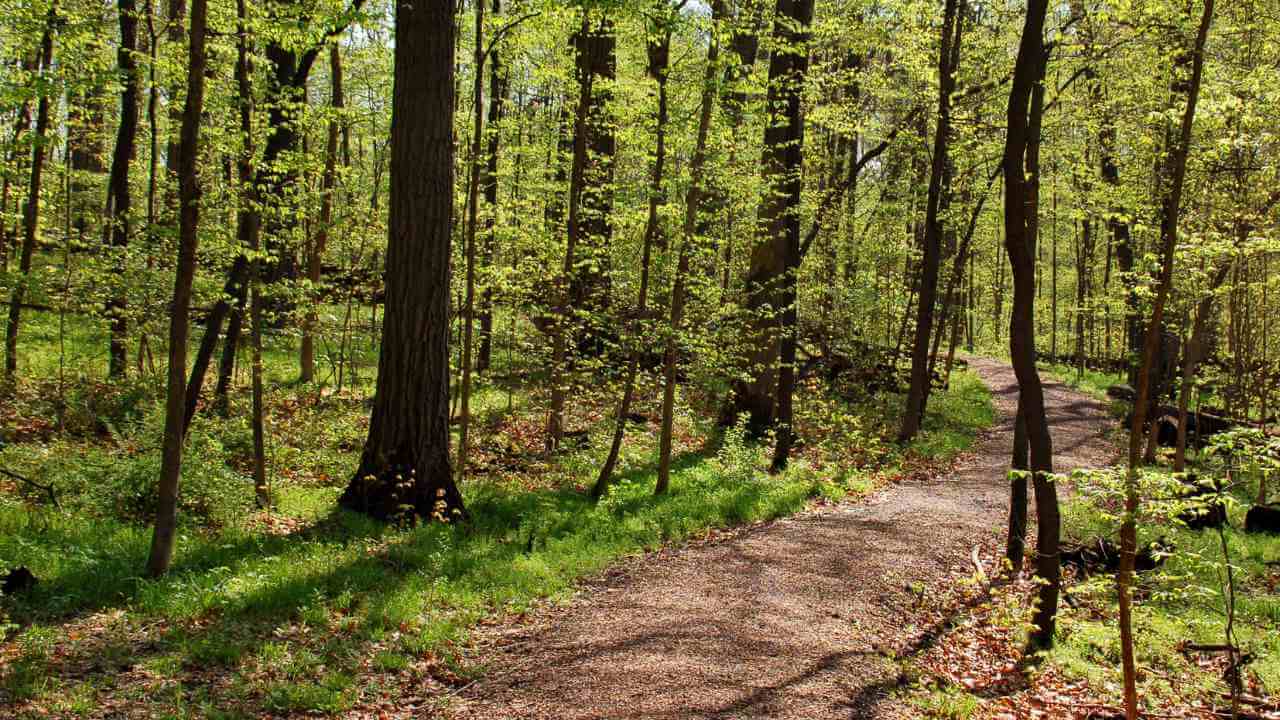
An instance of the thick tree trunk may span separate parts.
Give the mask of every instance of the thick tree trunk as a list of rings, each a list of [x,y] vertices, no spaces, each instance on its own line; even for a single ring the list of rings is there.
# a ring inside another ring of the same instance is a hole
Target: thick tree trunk
[[[794,352],[796,270],[799,264],[799,223],[798,210],[801,185],[803,130],[801,90],[808,67],[808,27],[813,13],[813,0],[777,0],[774,34],[778,45],[771,55],[767,99],[770,118],[765,128],[762,173],[766,189],[760,205],[756,237],[746,278],[748,327],[744,343],[750,349],[746,358],[749,380],[735,380],[726,420],[731,422],[746,413],[750,433],[759,436],[775,425],[779,426],[778,447],[783,459],[791,444],[790,411],[794,366],[784,355]]]
[[[377,384],[368,435],[358,468],[338,502],[344,507],[384,519],[417,517],[445,522],[466,519],[462,498],[453,479],[449,451],[449,276],[453,212],[454,4],[451,0],[425,0],[396,6],[394,83],[391,134],[391,183],[385,305]]]
[[[1143,358],[1139,368],[1128,449],[1128,469],[1125,486],[1125,508],[1120,531],[1120,563],[1117,582],[1126,717],[1135,720],[1138,716],[1131,590],[1137,545],[1136,524],[1139,507],[1138,470],[1141,463],[1142,443],[1151,389],[1152,370],[1158,358],[1165,305],[1171,290],[1179,217],[1193,126],[1204,67],[1204,50],[1214,13],[1214,0],[1205,1],[1191,57],[1190,78],[1185,80],[1186,103],[1176,141],[1167,154],[1160,175],[1161,210],[1160,219],[1161,261],[1159,278],[1143,345]],[[1185,81],[1178,79],[1175,86]]]
[[[1042,36],[1048,0],[1029,0],[1011,87],[1007,116],[1007,136],[1003,159],[1005,183],[1005,247],[1012,271],[1014,290],[1013,309],[1010,325],[1010,355],[1019,386],[1019,414],[1025,426],[1030,468],[1035,489],[1037,517],[1037,576],[1041,582],[1028,645],[1037,649],[1051,646],[1054,637],[1060,578],[1059,547],[1060,522],[1052,462],[1052,443],[1046,417],[1043,390],[1036,366],[1034,307],[1035,301],[1035,215],[1038,211],[1037,188],[1039,130],[1043,101],[1043,80],[1047,55]]]
[[[179,246],[169,333],[169,358],[164,432],[154,532],[146,568],[147,576],[158,577],[166,573],[170,565],[175,544],[177,499],[184,440],[184,385],[192,285],[195,273],[201,192],[197,170],[200,125],[205,89],[207,0],[192,0],[188,53],[186,102],[183,110],[177,163],[179,186]]]
[[[942,217],[949,200],[947,190],[944,186],[947,177],[948,147],[951,125],[951,95],[954,89],[956,67],[953,63],[953,47],[959,40],[958,0],[946,0],[937,66],[939,81],[938,106],[923,237],[924,242],[920,290],[912,352],[911,374],[902,423],[897,439],[900,444],[910,442],[918,432],[923,420],[930,377],[930,342],[932,338],[943,236]]]
[[[10,382],[16,379],[17,367],[17,346],[20,329],[21,311],[27,285],[30,281],[31,264],[38,237],[40,195],[50,117],[49,95],[42,92],[37,102],[36,122],[27,198],[23,213],[23,235],[19,258],[18,277],[12,290],[8,312],[5,343],[5,379]],[[41,39],[38,70],[42,75],[51,72],[55,28],[58,22],[58,4],[55,0],[50,6]]]
[[[123,255],[131,233],[130,217],[132,202],[129,177],[131,163],[136,153],[136,138],[139,121],[140,86],[136,59],[137,45],[137,13],[135,0],[119,0],[118,9],[121,40],[117,55],[117,63],[122,81],[121,98],[121,114],[111,168],[107,199],[107,214],[111,219],[110,244],[116,253],[115,268],[118,275],[123,275],[124,265]],[[127,347],[128,337],[127,299],[122,277],[118,277],[114,295],[107,303],[107,313],[111,327],[109,345],[109,375],[114,378],[123,378],[127,371]]]

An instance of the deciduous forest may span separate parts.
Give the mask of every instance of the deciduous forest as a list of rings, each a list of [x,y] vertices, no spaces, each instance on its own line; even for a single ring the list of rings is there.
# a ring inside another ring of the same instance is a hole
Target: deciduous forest
[[[0,387],[0,717],[193,718],[1280,718],[1280,0],[320,0],[0,0],[0,292],[6,317]]]

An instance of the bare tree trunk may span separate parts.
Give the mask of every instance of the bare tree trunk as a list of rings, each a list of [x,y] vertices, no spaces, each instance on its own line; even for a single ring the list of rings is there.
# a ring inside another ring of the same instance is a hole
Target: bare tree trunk
[[[930,343],[932,339],[943,231],[941,218],[949,203],[949,189],[944,187],[947,179],[948,145],[951,128],[951,95],[954,89],[956,68],[952,45],[958,45],[962,19],[958,17],[958,0],[946,0],[938,60],[939,91],[938,96],[938,111],[933,148],[923,238],[924,242],[919,299],[912,352],[911,375],[902,424],[896,440],[903,444],[910,442],[918,432],[923,421],[930,378]]]
[[[19,276],[14,284],[10,300],[5,339],[5,380],[11,383],[16,379],[17,367],[17,346],[20,329],[20,315],[26,288],[29,281],[33,254],[37,243],[41,184],[50,118],[49,95],[46,91],[38,96],[36,122],[29,181],[28,194],[23,214],[23,235],[18,268]],[[41,39],[40,60],[38,70],[42,75],[49,73],[53,58],[53,37],[58,20],[57,9],[59,4],[54,0],[50,6]]]
[[[129,177],[131,163],[136,153],[136,137],[139,121],[139,107],[140,91],[136,58],[137,46],[137,13],[135,0],[118,0],[118,10],[121,39],[117,54],[117,63],[122,81],[120,121],[110,174],[107,198],[107,216],[111,218],[110,243],[116,254],[115,269],[117,276],[115,294],[107,303],[107,313],[111,325],[109,347],[109,375],[114,378],[123,378],[127,371],[128,304],[123,280],[124,262],[123,254],[131,233],[130,215],[132,202]]]
[[[673,284],[670,311],[670,331],[664,351],[664,384],[659,442],[659,463],[655,494],[663,494],[668,491],[670,482],[675,388],[677,380],[677,345],[684,311],[686,287],[698,218],[705,193],[705,175],[706,149],[715,98],[719,45],[717,36],[713,31],[709,45],[700,101],[699,119],[694,152],[690,166],[690,183],[687,195],[678,263]],[[723,11],[721,3],[717,0],[713,5],[713,17]],[[788,0],[779,0],[779,6]]]
[[[1160,175],[1161,209],[1160,227],[1161,243],[1161,267],[1150,319],[1147,325],[1129,439],[1128,466],[1125,487],[1125,510],[1120,531],[1120,563],[1117,582],[1126,718],[1136,720],[1138,715],[1131,590],[1136,551],[1136,524],[1139,507],[1138,471],[1150,394],[1150,379],[1158,354],[1165,305],[1171,289],[1179,216],[1193,125],[1204,66],[1204,49],[1214,13],[1214,0],[1206,0],[1191,57],[1191,74],[1186,86],[1186,103],[1177,140],[1166,156]]]
[[[470,434],[470,405],[472,382],[472,361],[475,301],[476,246],[479,194],[483,160],[481,150],[484,131],[483,74],[485,60],[484,45],[484,19],[486,3],[482,0],[474,0],[475,31],[472,109],[473,121],[468,173],[467,217],[465,231],[465,291],[462,316],[462,346],[460,394],[459,437],[456,473],[458,483],[466,479]]]
[[[170,565],[175,544],[177,499],[184,440],[184,385],[192,285],[195,273],[201,191],[197,170],[200,125],[205,89],[207,0],[191,0],[186,99],[182,117],[178,157],[179,203],[179,249],[169,334],[169,359],[164,433],[154,533],[146,568],[147,575],[157,577],[166,573]]]
[[[507,86],[498,46],[494,46],[490,53],[490,73],[488,119],[488,143],[486,155],[486,167],[483,179],[483,195],[490,212],[485,221],[486,227],[482,261],[486,268],[492,269],[494,264],[496,237],[495,229],[498,204],[498,158],[501,136],[498,125],[503,113]],[[493,280],[490,275],[482,287],[479,314],[479,346],[477,352],[475,368],[476,372],[486,372],[491,367],[494,305]],[[492,9],[495,15],[501,11],[501,0],[493,0]]]
[[[1003,159],[1005,183],[1005,246],[1011,266],[1014,285],[1013,313],[1010,324],[1010,354],[1019,386],[1019,413],[1025,423],[1030,467],[1035,489],[1037,516],[1037,576],[1041,581],[1029,645],[1037,650],[1051,645],[1054,637],[1060,578],[1059,547],[1060,522],[1052,462],[1052,443],[1046,418],[1043,390],[1036,366],[1034,311],[1035,295],[1035,217],[1038,211],[1037,185],[1040,121],[1043,105],[1043,80],[1047,55],[1042,35],[1048,0],[1030,0],[1014,71],[1007,116],[1007,137]]]
[[[752,251],[747,279],[747,309],[751,315],[746,345],[752,348],[747,361],[751,379],[735,381],[726,421],[747,413],[749,430],[756,436],[777,425],[779,432],[774,464],[788,453],[791,441],[790,408],[794,366],[784,355],[794,350],[796,268],[799,262],[799,219],[797,213],[801,183],[803,124],[800,91],[808,66],[808,25],[812,17],[813,0],[777,0],[775,34],[779,47],[771,54],[767,97],[770,119],[765,128],[762,173],[767,188],[760,205],[757,238]]]
[[[667,90],[671,32],[670,9],[666,0],[659,0],[654,16],[658,27],[650,30],[648,41],[649,75],[655,81],[657,88],[656,134],[649,192],[648,213],[642,246],[641,275],[635,322],[631,329],[634,347],[630,354],[622,395],[615,419],[615,426],[610,448],[591,493],[592,499],[600,499],[607,489],[619,457],[638,375],[640,355],[640,340],[637,336],[647,315],[652,250],[660,233],[659,207],[666,202],[663,188],[666,153],[666,127],[669,115]],[[720,13],[720,3],[716,2],[712,12]],[[713,39],[709,53],[715,52],[717,44]],[[701,163],[696,153],[706,151],[695,148],[695,160]]]
[[[319,290],[321,279],[323,258],[333,220],[333,213],[340,120],[338,116],[345,106],[342,77],[341,58],[339,44],[335,42],[330,44],[329,53],[331,88],[331,106],[335,113],[327,128],[325,164],[321,180],[321,203],[319,225],[308,253],[307,272],[312,297],[303,325],[300,352],[300,382],[307,383],[314,382],[315,368],[314,348],[319,318],[316,307],[320,302],[322,295]]]

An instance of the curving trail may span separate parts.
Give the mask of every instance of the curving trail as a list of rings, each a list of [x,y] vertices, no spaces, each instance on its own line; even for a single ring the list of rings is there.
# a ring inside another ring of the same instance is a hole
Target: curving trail
[[[969,365],[993,390],[998,420],[950,475],[894,485],[856,505],[840,506],[771,523],[726,540],[648,556],[624,563],[585,587],[572,603],[539,611],[524,623],[479,632],[487,666],[484,678],[461,693],[447,712],[452,718],[875,718],[899,671],[884,651],[903,646],[925,630],[911,623],[916,588],[944,582],[957,567],[966,565],[973,546],[1003,532],[1007,509],[1007,471],[1017,390],[1012,368],[1002,362],[973,358]],[[1045,387],[1058,471],[1109,464],[1116,450],[1103,436],[1110,421],[1102,403],[1051,381]]]

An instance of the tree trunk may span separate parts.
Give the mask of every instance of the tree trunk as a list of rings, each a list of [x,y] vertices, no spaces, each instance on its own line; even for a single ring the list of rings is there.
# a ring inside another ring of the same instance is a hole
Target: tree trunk
[[[314,382],[315,370],[314,346],[315,335],[318,331],[318,314],[315,309],[321,300],[320,286],[323,258],[333,220],[333,213],[340,120],[340,115],[345,105],[343,94],[341,59],[339,43],[330,43],[329,52],[331,87],[331,106],[335,114],[328,124],[326,140],[325,163],[321,180],[321,204],[318,228],[308,253],[307,262],[307,273],[311,294],[308,312],[304,321],[300,352],[300,382],[307,383]]]
[[[1013,311],[1010,323],[1010,355],[1019,386],[1019,411],[1026,428],[1029,462],[1035,489],[1037,520],[1037,576],[1041,581],[1029,644],[1034,650],[1052,646],[1060,581],[1059,546],[1060,523],[1056,491],[1052,473],[1052,443],[1046,418],[1043,390],[1036,366],[1034,309],[1035,299],[1035,216],[1038,211],[1037,186],[1040,115],[1043,107],[1043,80],[1047,55],[1042,35],[1048,0],[1029,0],[1014,72],[1007,114],[1007,136],[1003,159],[1005,183],[1005,247],[1011,267],[1014,287]]]
[[[472,382],[472,360],[475,304],[476,247],[479,194],[483,160],[480,154],[484,135],[483,74],[485,55],[483,45],[485,1],[475,0],[473,4],[474,9],[475,27],[472,110],[473,123],[468,166],[467,216],[465,230],[465,291],[462,316],[462,343],[458,456],[456,469],[458,482],[466,479],[471,421],[470,406]]]
[[[1126,718],[1135,720],[1138,716],[1131,591],[1136,551],[1136,524],[1139,507],[1138,484],[1138,469],[1141,462],[1142,443],[1150,394],[1150,380],[1159,350],[1164,310],[1171,288],[1180,209],[1193,126],[1204,65],[1204,49],[1214,12],[1214,0],[1205,1],[1191,57],[1191,73],[1186,85],[1186,102],[1176,143],[1170,148],[1159,176],[1161,197],[1160,235],[1161,239],[1161,261],[1159,278],[1143,345],[1143,357],[1138,373],[1137,394],[1132,415],[1128,452],[1128,469],[1125,486],[1125,510],[1120,531],[1120,563],[1117,582]],[[1185,64],[1175,68],[1176,74],[1184,70]]]
[[[789,426],[794,367],[783,355],[794,352],[795,298],[795,272],[799,262],[799,225],[798,210],[801,179],[803,132],[801,90],[808,67],[808,27],[813,11],[813,0],[777,0],[774,34],[778,45],[770,57],[767,103],[770,117],[765,129],[762,172],[766,190],[760,204],[757,238],[752,249],[746,283],[749,328],[743,342],[751,348],[746,359],[750,380],[735,380],[731,400],[725,419],[731,422],[744,413],[748,416],[748,430],[757,437],[776,424],[780,426],[775,456],[785,457],[791,443]]]
[[[166,573],[170,565],[175,544],[177,499],[184,440],[184,384],[192,284],[195,272],[201,193],[197,169],[200,126],[205,90],[207,0],[192,0],[188,49],[187,89],[181,127],[178,157],[179,203],[179,246],[169,333],[169,358],[164,432],[154,532],[146,568],[147,576],[157,577]]]
[[[418,517],[446,522],[466,519],[462,498],[452,476],[449,449],[449,276],[453,211],[454,3],[449,0],[427,0],[396,6],[394,84],[392,109],[389,232],[386,268],[386,296],[377,384],[367,440],[357,469],[339,501],[341,506],[382,519]]]
[[[119,0],[118,9],[121,40],[117,55],[117,62],[122,82],[120,119],[109,179],[107,202],[108,215],[111,219],[110,244],[116,253],[115,268],[117,275],[115,294],[107,303],[107,312],[110,322],[109,359],[109,375],[114,378],[123,378],[127,371],[127,338],[128,332],[127,299],[123,285],[124,253],[131,231],[130,215],[132,202],[129,177],[130,165],[136,153],[136,138],[139,121],[140,88],[136,58],[137,46],[137,14],[135,0]]]
[[[23,219],[23,235],[19,258],[18,277],[13,287],[8,312],[5,343],[5,379],[11,383],[16,379],[17,367],[17,346],[20,329],[20,315],[27,285],[30,281],[31,264],[38,236],[40,194],[50,117],[49,96],[47,92],[39,95],[27,199],[24,206]],[[40,61],[37,69],[41,75],[50,74],[53,56],[53,37],[58,20],[57,12],[58,4],[55,0],[50,6],[41,39]]]
[[[668,491],[670,483],[675,388],[677,380],[677,350],[685,303],[686,284],[690,270],[690,257],[692,253],[699,213],[705,194],[705,175],[706,149],[716,93],[715,83],[719,52],[718,36],[713,32],[710,40],[700,99],[699,119],[694,151],[690,166],[690,183],[687,193],[678,263],[672,289],[669,332],[664,351],[664,382],[659,443],[659,463],[655,494],[663,494]],[[721,6],[721,2],[713,2],[713,28]],[[789,0],[779,0],[779,7]]]
[[[664,176],[666,153],[666,127],[669,115],[667,90],[671,33],[671,18],[667,0],[658,0],[655,18],[658,27],[650,30],[648,41],[648,74],[656,83],[657,99],[654,158],[651,169],[647,219],[643,238],[640,283],[635,322],[632,326],[630,342],[635,344],[629,357],[622,396],[618,406],[610,448],[591,493],[592,499],[600,499],[607,489],[619,457],[634,395],[639,366],[641,347],[640,333],[647,315],[652,250],[661,232],[658,208],[665,203]],[[713,41],[709,50],[709,67],[714,64],[718,44]],[[697,153],[705,153],[705,148],[695,148],[695,162],[704,162]],[[712,12],[719,15],[721,3],[717,1]],[[705,134],[700,126],[699,137],[705,141]],[[712,71],[708,70],[708,77],[713,78]],[[713,17],[713,25],[719,18]]]
[[[490,74],[488,120],[488,144],[486,154],[486,166],[483,179],[483,194],[488,210],[485,222],[486,230],[482,254],[483,265],[491,271],[494,266],[496,235],[495,231],[498,202],[498,158],[501,136],[498,124],[503,115],[507,84],[498,47],[494,46],[490,54]],[[479,314],[479,342],[475,365],[476,372],[488,372],[492,362],[493,316],[493,279],[491,274],[485,279],[481,293]],[[501,11],[501,0],[493,0],[492,9],[495,15]]]
[[[938,112],[935,131],[923,238],[924,242],[920,291],[913,344],[910,381],[902,423],[897,439],[902,444],[910,442],[918,432],[922,424],[930,378],[930,342],[932,338],[942,244],[942,217],[949,200],[945,185],[947,173],[949,136],[951,129],[951,95],[954,89],[956,66],[953,62],[953,47],[959,40],[958,0],[946,0],[938,60],[939,91],[938,96]]]

